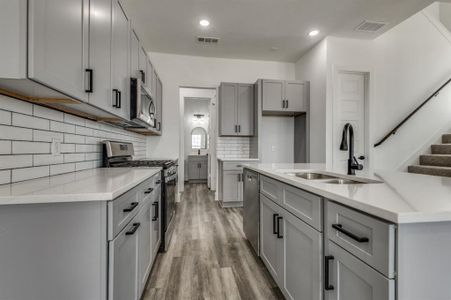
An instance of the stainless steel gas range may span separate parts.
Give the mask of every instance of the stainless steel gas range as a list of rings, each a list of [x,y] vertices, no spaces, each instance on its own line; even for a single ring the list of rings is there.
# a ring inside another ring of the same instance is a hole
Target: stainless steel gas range
[[[132,143],[112,141],[104,141],[104,167],[161,167],[162,189],[161,199],[162,207],[162,216],[161,221],[162,231],[160,252],[166,252],[168,248],[173,233],[176,208],[175,202],[178,176],[177,175],[178,160],[161,160],[145,159],[133,160],[134,148]]]

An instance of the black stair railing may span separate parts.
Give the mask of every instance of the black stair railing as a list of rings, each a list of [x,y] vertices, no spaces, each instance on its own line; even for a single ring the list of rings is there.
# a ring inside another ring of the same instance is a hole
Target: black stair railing
[[[451,77],[443,84],[431,95],[416,108],[399,123],[381,139],[376,143],[375,142],[374,147],[377,147],[384,143],[389,137],[395,134],[399,129],[401,127],[415,114],[425,105],[432,99],[436,97],[437,97],[441,90],[447,86],[451,81]]]

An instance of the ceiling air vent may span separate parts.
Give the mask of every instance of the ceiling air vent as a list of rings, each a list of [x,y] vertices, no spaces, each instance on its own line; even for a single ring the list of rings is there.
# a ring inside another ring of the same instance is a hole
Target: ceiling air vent
[[[376,32],[386,25],[388,23],[369,21],[364,21],[354,29],[356,30],[354,31],[367,32],[372,33]]]
[[[219,38],[213,37],[197,37],[197,42],[205,44],[218,44],[219,40]]]

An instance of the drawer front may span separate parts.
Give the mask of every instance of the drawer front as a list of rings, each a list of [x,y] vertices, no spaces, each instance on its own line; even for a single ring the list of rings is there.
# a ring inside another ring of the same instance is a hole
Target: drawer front
[[[267,197],[277,203],[281,204],[282,200],[283,190],[283,184],[273,179],[264,176],[260,176],[260,192]]]
[[[243,162],[224,162],[223,165],[223,169],[226,170],[243,170]]]
[[[283,190],[282,206],[299,218],[319,231],[322,231],[322,212],[323,202],[321,197],[287,185],[284,185]]]
[[[140,207],[142,202],[149,200],[152,196],[153,192],[149,189],[154,189],[155,183],[155,176],[148,179],[134,188],[128,191],[113,201],[108,202],[109,226],[108,234],[110,240],[114,238],[130,221],[136,214]]]
[[[327,217],[326,228],[328,238],[389,278],[394,278],[395,260],[395,225],[385,222],[335,203],[327,200]]]
[[[328,241],[326,250],[324,279],[325,279],[324,292],[326,300],[395,300],[395,280],[387,278],[360,260],[332,242]]]

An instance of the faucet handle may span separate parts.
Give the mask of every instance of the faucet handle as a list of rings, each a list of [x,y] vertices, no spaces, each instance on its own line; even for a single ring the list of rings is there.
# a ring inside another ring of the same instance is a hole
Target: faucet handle
[[[366,158],[364,157],[366,156],[362,155],[358,157],[359,160],[363,160]]]

